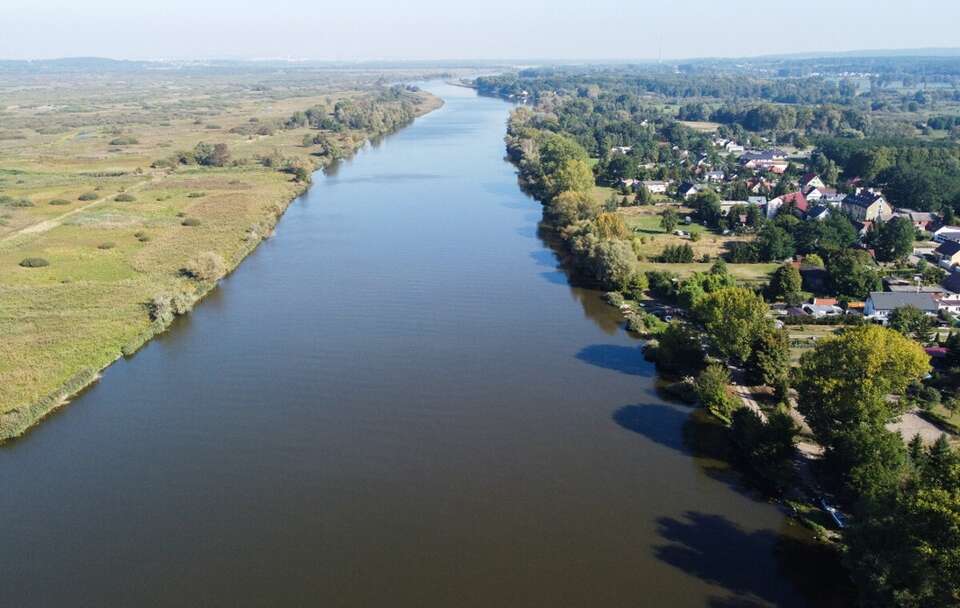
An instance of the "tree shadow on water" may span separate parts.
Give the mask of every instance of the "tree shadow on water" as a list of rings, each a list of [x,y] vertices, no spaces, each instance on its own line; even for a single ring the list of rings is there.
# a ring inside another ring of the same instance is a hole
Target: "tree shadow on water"
[[[688,511],[681,518],[663,517],[658,520],[658,533],[667,542],[655,548],[655,555],[661,560],[710,584],[718,586],[728,591],[730,595],[711,599],[710,605],[719,608],[752,608],[756,606],[802,606],[806,604],[783,579],[777,569],[777,560],[772,558],[781,537],[772,530],[745,531],[739,525],[720,515]]]
[[[631,375],[651,377],[655,375],[653,365],[644,359],[643,353],[639,347],[625,346],[606,344],[598,344],[585,347],[576,354],[576,359],[595,366]]]
[[[684,440],[682,430],[688,414],[674,407],[663,404],[639,404],[624,406],[618,409],[613,413],[612,418],[619,426],[643,436],[658,444],[671,448],[684,453],[691,453]]]

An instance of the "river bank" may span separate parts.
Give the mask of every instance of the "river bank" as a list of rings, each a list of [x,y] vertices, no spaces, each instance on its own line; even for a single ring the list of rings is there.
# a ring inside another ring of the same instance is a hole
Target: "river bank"
[[[52,173],[49,164],[17,170],[19,189],[32,197],[30,211],[65,208],[69,211],[5,235],[0,244],[0,266],[13,269],[0,276],[0,337],[0,442],[18,437],[100,377],[102,371],[122,357],[130,357],[151,339],[167,330],[174,318],[187,313],[269,236],[288,207],[309,188],[309,181],[285,169],[293,162],[307,174],[354,155],[372,139],[394,132],[392,127],[386,130],[348,130],[334,135],[337,158],[296,142],[306,136],[295,129],[274,130],[275,135],[256,135],[230,144],[232,154],[271,154],[283,159],[283,165],[260,162],[220,168],[178,167],[104,173],[78,179],[75,174]],[[419,91],[411,99],[413,120],[442,106],[442,99]],[[264,114],[244,110],[231,119],[238,136],[245,123],[265,124]],[[170,152],[142,140],[139,157],[154,158]],[[73,191],[92,190],[94,202],[70,205]],[[45,268],[24,268],[20,261],[29,258],[49,260]],[[278,109],[285,113],[290,108],[306,109],[306,101],[298,100]],[[67,205],[50,207],[33,204],[50,197]],[[182,142],[190,142],[187,124]]]

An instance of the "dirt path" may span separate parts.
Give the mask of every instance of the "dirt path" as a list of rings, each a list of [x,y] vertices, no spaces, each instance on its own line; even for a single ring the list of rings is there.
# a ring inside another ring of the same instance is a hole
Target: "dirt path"
[[[55,217],[25,227],[0,238],[0,243],[7,243],[21,236],[44,233],[63,224],[66,219],[89,210],[100,205],[113,201],[117,194],[114,194],[69,211]],[[125,192],[131,192],[138,191],[147,185],[160,180],[162,175],[153,174],[150,178],[132,185]]]

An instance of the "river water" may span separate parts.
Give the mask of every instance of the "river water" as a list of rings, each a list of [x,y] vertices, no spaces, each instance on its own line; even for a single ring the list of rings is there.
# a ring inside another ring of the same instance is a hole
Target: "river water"
[[[509,105],[462,88],[432,84],[447,105],[322,176],[287,212],[269,239],[190,314],[136,355],[109,368],[100,382],[25,437],[0,449],[0,606],[638,607],[802,605],[778,558],[778,539],[787,525],[777,509],[738,490],[735,478],[690,452],[682,438],[690,409],[664,401],[656,392],[654,371],[597,293],[571,287],[552,250],[536,235],[541,206],[521,193],[502,144]]]

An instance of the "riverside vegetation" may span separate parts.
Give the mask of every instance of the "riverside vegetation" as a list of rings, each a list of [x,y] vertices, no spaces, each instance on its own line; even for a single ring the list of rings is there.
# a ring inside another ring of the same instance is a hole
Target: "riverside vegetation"
[[[440,100],[414,88],[377,86],[371,76],[318,72],[283,73],[234,67],[227,71],[188,69],[176,74],[138,70],[110,72],[110,65],[32,74],[0,73],[0,420],[0,440],[16,436],[96,377],[99,371],[122,355],[130,355],[189,308],[268,236],[289,203],[309,185],[311,172],[353,152],[371,138],[388,133],[439,106]]]
[[[662,212],[650,203],[667,198],[605,187],[636,178],[690,179],[696,168],[681,154],[709,148],[703,129],[761,144],[759,132],[803,148],[816,136],[820,145],[809,161],[824,173],[854,173],[859,163],[872,165],[862,175],[894,185],[893,198],[910,199],[950,217],[960,205],[960,179],[955,160],[960,149],[932,127],[955,122],[933,118],[913,101],[893,106],[906,93],[877,86],[872,104],[848,87],[811,77],[806,97],[787,99],[799,80],[750,75],[719,78],[714,85],[693,67],[693,75],[612,69],[527,72],[478,80],[478,90],[532,102],[513,111],[506,139],[508,155],[518,167],[520,183],[544,204],[544,226],[558,234],[580,276],[611,292],[609,299],[628,311],[628,328],[655,339],[647,353],[661,371],[683,379],[671,388],[687,400],[700,403],[726,431],[729,455],[769,493],[786,498],[810,526],[830,537],[831,553],[846,567],[831,570],[840,587],[852,586],[862,606],[956,606],[960,599],[960,455],[944,435],[934,445],[924,445],[918,436],[908,444],[887,426],[906,412],[912,392],[931,371],[929,357],[915,338],[930,331],[896,315],[889,329],[851,317],[793,362],[789,334],[775,326],[765,298],[793,300],[802,290],[796,267],[755,263],[787,259],[795,253],[794,232],[816,232],[816,238],[795,242],[812,258],[826,257],[829,283],[841,296],[863,297],[879,285],[879,275],[865,251],[853,248],[857,238],[849,219],[838,213],[825,222],[802,222],[788,212],[770,223],[748,214],[746,206],[721,218],[718,195],[709,190]],[[809,472],[851,516],[839,533],[831,534],[805,515],[820,510],[800,487],[794,466],[797,435],[822,446],[823,454]],[[875,241],[878,260],[901,259],[910,250],[913,232],[892,220]],[[685,318],[666,323],[630,305],[652,297],[678,307],[674,314]],[[770,397],[760,407],[746,407],[732,383],[764,387]],[[942,109],[957,110],[955,65],[950,64],[943,77],[955,89],[935,92]],[[729,197],[740,201],[742,184],[734,180],[722,186]],[[757,115],[771,114],[786,118],[765,126],[752,123]],[[721,231],[728,238],[708,249],[703,241]],[[733,126],[689,124],[707,116]],[[756,97],[757,107],[734,110],[734,96],[741,105]],[[678,223],[687,213],[704,225]],[[707,159],[723,166],[724,161],[707,152]],[[917,120],[929,120],[931,126],[915,127]],[[831,115],[838,120],[806,120]],[[783,189],[793,170],[776,187]],[[953,340],[950,357],[960,351]],[[672,235],[678,226],[688,234]]]

